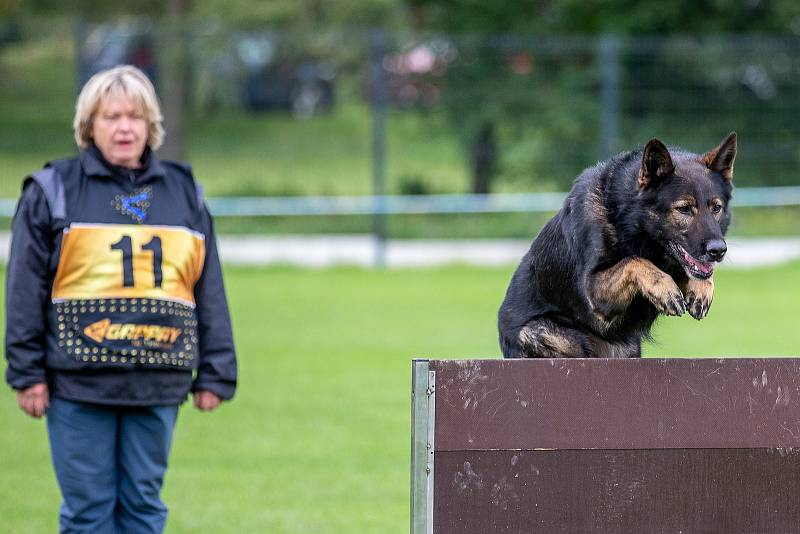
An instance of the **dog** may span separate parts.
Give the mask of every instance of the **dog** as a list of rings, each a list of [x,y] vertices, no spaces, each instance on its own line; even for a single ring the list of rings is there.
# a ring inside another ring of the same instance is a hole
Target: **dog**
[[[651,139],[643,149],[623,153],[587,169],[578,176],[560,211],[543,227],[513,275],[498,314],[499,341],[504,358],[537,357],[583,357],[624,358],[641,357],[641,339],[650,339],[650,328],[659,315],[679,316],[686,312],[699,321],[707,315],[712,302],[714,264],[722,260],[728,250],[724,237],[731,220],[730,205],[737,138],[733,131],[719,145],[702,155],[667,147],[658,139]]]

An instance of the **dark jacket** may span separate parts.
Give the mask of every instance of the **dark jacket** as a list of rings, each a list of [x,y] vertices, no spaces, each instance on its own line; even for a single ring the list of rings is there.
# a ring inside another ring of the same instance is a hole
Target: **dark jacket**
[[[133,170],[111,165],[94,146],[74,158],[49,163],[63,185],[64,214],[57,213],[37,180],[26,179],[12,226],[12,241],[6,280],[6,332],[7,382],[17,390],[45,381],[54,397],[111,405],[155,405],[183,403],[189,391],[210,390],[226,400],[234,396],[237,368],[229,315],[211,218],[188,166],[157,159],[149,150],[144,155],[142,168]]]

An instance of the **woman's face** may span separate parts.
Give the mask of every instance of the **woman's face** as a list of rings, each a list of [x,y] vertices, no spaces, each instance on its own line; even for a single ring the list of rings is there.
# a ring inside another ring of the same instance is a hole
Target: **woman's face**
[[[140,167],[140,159],[145,149],[148,132],[148,127],[142,106],[126,95],[109,95],[102,99],[99,107],[93,119],[91,135],[95,143],[106,159],[112,164],[132,168]]]

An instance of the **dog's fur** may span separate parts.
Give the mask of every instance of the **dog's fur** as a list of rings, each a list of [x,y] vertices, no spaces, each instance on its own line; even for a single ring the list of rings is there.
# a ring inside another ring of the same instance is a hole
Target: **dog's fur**
[[[648,338],[651,326],[659,314],[682,315],[686,310],[698,321],[707,315],[713,296],[713,263],[721,260],[727,248],[723,238],[730,221],[729,203],[732,191],[732,173],[736,150],[736,133],[732,133],[715,148],[702,155],[670,148],[654,138],[641,150],[624,153],[588,169],[578,176],[560,211],[546,224],[515,271],[498,314],[500,344],[504,357],[640,357],[642,338]]]

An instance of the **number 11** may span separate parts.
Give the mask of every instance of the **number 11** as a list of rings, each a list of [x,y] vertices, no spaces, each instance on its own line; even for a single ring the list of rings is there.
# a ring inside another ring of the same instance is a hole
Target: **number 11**
[[[132,238],[128,235],[123,235],[118,241],[110,245],[110,250],[119,250],[122,252],[123,274],[123,287],[134,287],[133,260],[133,249]],[[141,250],[151,252],[153,257],[153,265],[154,287],[162,287],[162,251],[161,238],[157,236],[153,236],[149,242],[141,246]]]

